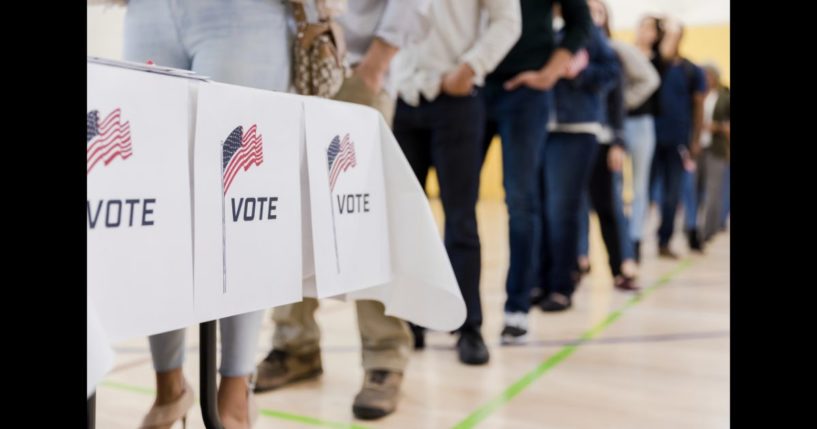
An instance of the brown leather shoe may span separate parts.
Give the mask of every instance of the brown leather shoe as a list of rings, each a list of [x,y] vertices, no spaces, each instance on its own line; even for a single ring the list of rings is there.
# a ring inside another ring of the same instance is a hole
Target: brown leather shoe
[[[300,355],[294,355],[284,351],[273,349],[264,360],[257,365],[257,369],[254,391],[256,393],[264,392],[278,388],[297,381],[319,377],[322,373],[322,364],[320,350],[308,354]]]
[[[360,392],[356,395],[353,406],[353,412],[356,417],[360,419],[369,420],[381,418],[395,411],[403,376],[401,372],[385,370],[369,370],[365,373],[363,386]]]

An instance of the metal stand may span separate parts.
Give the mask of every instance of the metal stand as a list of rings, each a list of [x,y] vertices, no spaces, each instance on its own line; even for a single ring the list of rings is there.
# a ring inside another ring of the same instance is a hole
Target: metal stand
[[[207,429],[224,429],[218,414],[217,403],[217,371],[216,367],[217,337],[217,321],[213,320],[199,324],[200,336],[200,398],[203,421]]]

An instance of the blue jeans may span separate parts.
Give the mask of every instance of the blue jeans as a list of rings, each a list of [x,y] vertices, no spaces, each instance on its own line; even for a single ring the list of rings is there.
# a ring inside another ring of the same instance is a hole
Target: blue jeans
[[[684,208],[684,227],[685,231],[697,230],[698,221],[697,218],[699,204],[703,199],[702,189],[700,188],[698,170],[692,172],[684,170],[682,186],[682,204]],[[702,168],[702,158],[698,162],[698,169]]]
[[[539,258],[539,271],[535,274],[545,294],[555,292],[571,297],[575,287],[571,274],[576,268],[580,225],[579,224],[582,201],[587,192],[595,158],[598,150],[598,143],[595,135],[554,132],[549,135],[546,143],[541,151],[542,161],[542,168],[540,176],[540,197],[543,202],[540,214],[543,224]],[[529,301],[529,290],[523,298]]]
[[[551,93],[523,87],[507,92],[501,84],[488,82],[482,94],[486,110],[483,157],[492,138],[498,133],[502,141],[503,181],[509,218],[509,236],[510,260],[506,283],[507,299],[504,307],[506,312],[527,312],[530,306],[529,295],[537,273],[539,240],[541,233],[541,205],[537,190],[537,172],[539,168],[539,155],[547,137],[547,124],[553,101]]]
[[[650,171],[655,150],[655,139],[654,118],[650,114],[633,117],[628,117],[625,121],[625,135],[629,153],[632,159],[633,181],[633,191],[632,214],[630,219],[629,236],[635,241],[641,241],[648,212],[649,202],[649,193]]]
[[[683,162],[679,149],[680,144],[676,144],[669,142],[665,143],[659,142],[656,147],[652,168],[653,187],[658,188],[657,183],[660,187],[661,222],[658,233],[659,246],[667,246],[674,231],[674,223],[680,197],[682,179],[684,174]]]
[[[124,59],[137,62],[151,60],[158,65],[192,70],[221,82],[277,91],[287,91],[290,83],[290,56],[291,36],[288,25],[288,14],[284,4],[278,1],[236,0],[228,2],[212,0],[130,0],[124,22]],[[255,371],[254,359],[263,311],[256,311],[219,320],[222,340],[220,374],[228,377],[247,376]],[[181,367],[184,360],[184,329],[154,335],[149,338],[154,367],[157,372],[164,372]]]
[[[613,201],[615,214],[619,232],[622,261],[635,260],[635,248],[634,243],[629,234],[631,230],[630,223],[630,218],[624,213],[623,190],[623,174],[620,172],[613,172]]]
[[[589,193],[585,192],[582,196],[581,203],[580,201],[579,227],[578,256],[581,257],[589,257],[589,226],[590,204],[590,200]]]
[[[479,289],[481,265],[481,251],[476,218],[476,205],[478,197],[484,126],[484,105],[478,93],[470,96],[456,97],[442,94],[430,102],[422,98],[419,106],[413,107],[398,99],[394,120],[393,131],[421,186],[425,184],[430,166],[436,167],[445,220],[444,239],[445,247],[466,305],[467,313],[462,330],[479,330],[482,323],[482,315]]]

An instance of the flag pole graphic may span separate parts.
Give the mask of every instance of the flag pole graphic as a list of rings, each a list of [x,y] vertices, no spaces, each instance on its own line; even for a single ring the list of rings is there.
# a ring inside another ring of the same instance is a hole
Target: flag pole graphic
[[[222,235],[223,275],[223,294],[226,294],[226,232],[225,209],[226,192],[224,190],[224,176],[225,168],[223,159],[224,153],[223,143],[222,142],[219,153],[219,164],[222,165],[221,172],[221,191],[222,225]]]
[[[337,273],[340,274],[339,257],[337,242],[337,239],[335,223],[334,206],[332,198],[332,188],[330,185],[330,190],[329,194],[330,200],[330,205],[332,214],[333,230],[334,244],[336,256],[336,263]]]

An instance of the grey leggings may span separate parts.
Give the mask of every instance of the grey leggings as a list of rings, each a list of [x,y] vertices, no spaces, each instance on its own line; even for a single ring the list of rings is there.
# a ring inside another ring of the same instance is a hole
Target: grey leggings
[[[263,310],[220,319],[219,324],[221,339],[221,363],[219,371],[222,376],[231,377],[245,376],[253,373],[255,368],[255,354],[258,336],[264,311]],[[155,372],[164,372],[183,367],[185,349],[185,328],[154,335],[149,337],[150,346]]]
[[[124,59],[143,63],[149,59],[158,65],[192,70],[220,82],[277,91],[287,91],[290,83],[290,57],[291,35],[289,31],[290,22],[285,4],[279,0],[234,0],[230,1],[204,0],[130,0],[125,18]],[[222,359],[220,369],[221,376],[243,376],[254,372],[254,359],[263,311],[257,311],[220,320]],[[182,367],[184,359],[184,329],[153,335],[149,338],[155,371],[162,372]]]

